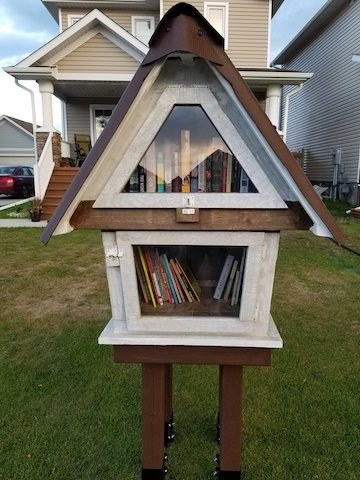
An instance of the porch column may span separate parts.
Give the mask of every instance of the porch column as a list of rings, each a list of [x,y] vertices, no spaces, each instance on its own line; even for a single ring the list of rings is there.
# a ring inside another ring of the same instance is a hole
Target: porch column
[[[40,95],[41,93],[42,106],[43,122],[43,126],[37,131],[50,132],[56,131],[54,127],[53,117],[52,100],[52,96],[54,92],[54,87],[52,82],[48,80],[38,80]]]
[[[279,130],[280,122],[280,116],[281,94],[281,84],[272,84],[267,87],[266,98],[266,113],[273,125]]]

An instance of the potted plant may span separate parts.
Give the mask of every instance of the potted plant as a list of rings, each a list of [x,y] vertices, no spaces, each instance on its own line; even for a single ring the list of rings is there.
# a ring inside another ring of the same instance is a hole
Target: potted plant
[[[33,222],[37,222],[41,220],[42,206],[41,199],[35,197],[32,202],[32,206],[30,210],[29,211],[32,223]]]

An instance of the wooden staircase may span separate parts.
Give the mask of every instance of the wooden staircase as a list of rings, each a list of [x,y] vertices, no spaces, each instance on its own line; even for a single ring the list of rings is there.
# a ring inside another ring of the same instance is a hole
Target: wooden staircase
[[[78,167],[55,167],[52,174],[42,205],[42,209],[43,211],[41,217],[42,220],[48,220],[52,215],[59,204],[70,184],[80,168]]]

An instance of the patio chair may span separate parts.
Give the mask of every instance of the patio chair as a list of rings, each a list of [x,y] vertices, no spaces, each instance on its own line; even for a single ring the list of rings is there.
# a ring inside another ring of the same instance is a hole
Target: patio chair
[[[75,147],[76,157],[76,166],[80,167],[84,161],[91,149],[91,143],[90,136],[87,134],[74,134]]]

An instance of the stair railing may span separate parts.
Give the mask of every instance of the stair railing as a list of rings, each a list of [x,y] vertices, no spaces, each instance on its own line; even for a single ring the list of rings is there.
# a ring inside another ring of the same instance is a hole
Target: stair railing
[[[46,141],[38,162],[34,166],[34,174],[35,192],[35,196],[42,201],[44,198],[51,176],[55,166],[53,159],[52,136],[54,135],[50,132]]]

